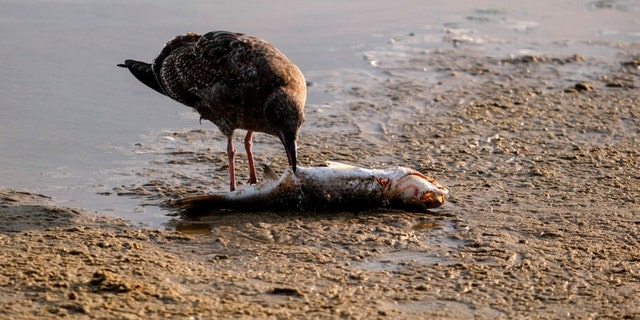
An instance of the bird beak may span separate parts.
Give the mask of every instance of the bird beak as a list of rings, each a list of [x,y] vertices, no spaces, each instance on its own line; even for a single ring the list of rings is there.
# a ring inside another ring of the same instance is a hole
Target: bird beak
[[[281,132],[279,136],[284,146],[287,156],[289,164],[292,168],[295,174],[297,167],[297,148],[296,139],[295,135],[288,135]]]

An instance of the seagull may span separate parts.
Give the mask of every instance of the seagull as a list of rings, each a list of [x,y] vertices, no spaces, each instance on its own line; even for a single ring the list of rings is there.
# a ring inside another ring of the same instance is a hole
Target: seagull
[[[158,56],[150,63],[133,60],[127,60],[117,66],[126,68],[140,81],[154,90],[196,110],[200,115],[200,120],[205,119],[213,122],[228,139],[227,149],[231,191],[236,190],[235,167],[236,150],[233,144],[233,134],[236,129],[247,130],[244,140],[249,166],[249,183],[254,185],[257,181],[252,151],[252,136],[254,132],[262,132],[278,137],[284,146],[290,166],[295,173],[297,162],[297,141],[299,129],[304,121],[304,107],[306,99],[306,82],[300,69],[275,47],[266,41],[246,34],[224,31],[215,31],[201,35],[190,33],[178,36],[167,42]]]

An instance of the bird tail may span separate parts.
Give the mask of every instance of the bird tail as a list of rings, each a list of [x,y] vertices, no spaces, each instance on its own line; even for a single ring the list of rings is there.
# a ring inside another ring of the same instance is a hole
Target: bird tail
[[[120,67],[126,68],[140,81],[149,87],[155,90],[160,93],[165,94],[164,90],[162,88],[159,84],[155,75],[152,69],[151,64],[139,61],[127,59],[123,64],[116,64]]]

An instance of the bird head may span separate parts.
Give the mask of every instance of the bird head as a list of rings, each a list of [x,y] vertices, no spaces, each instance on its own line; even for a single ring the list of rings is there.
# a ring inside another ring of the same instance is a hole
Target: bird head
[[[289,164],[295,172],[297,164],[297,140],[299,129],[304,121],[304,105],[306,94],[301,97],[298,95],[290,93],[284,90],[280,90],[275,92],[267,103],[266,110],[267,120],[273,134],[279,137],[284,146],[287,156]]]

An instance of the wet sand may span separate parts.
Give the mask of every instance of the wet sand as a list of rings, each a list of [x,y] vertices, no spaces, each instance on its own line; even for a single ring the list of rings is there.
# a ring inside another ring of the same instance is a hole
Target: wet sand
[[[0,191],[0,214],[5,222],[0,227],[0,316],[8,318],[46,318],[50,317],[144,319],[270,318],[393,319],[422,318],[640,318],[640,109],[638,45],[606,45],[617,50],[616,59],[605,60],[580,54],[495,56],[485,54],[464,41],[449,49],[426,50],[408,45],[396,56],[365,55],[372,70],[332,74],[313,88],[343,98],[332,105],[308,105],[306,126],[314,126],[313,132],[300,136],[300,162],[310,167],[331,159],[370,167],[409,166],[432,176],[451,190],[447,205],[424,215],[397,211],[351,213],[277,212],[238,213],[193,219],[174,217],[164,230],[134,227],[119,219],[98,216],[94,213],[53,205],[46,196],[7,189]],[[227,184],[224,149],[213,149],[201,141],[224,140],[214,128],[159,133],[157,139],[168,141],[165,147],[153,150],[158,158],[139,174],[139,183],[114,187],[109,193],[135,197],[155,206],[170,198],[209,192]],[[256,138],[258,160],[281,172],[286,161],[277,141],[260,134]],[[238,175],[246,180],[246,159],[239,154]],[[342,79],[340,85],[330,81],[331,76]]]

